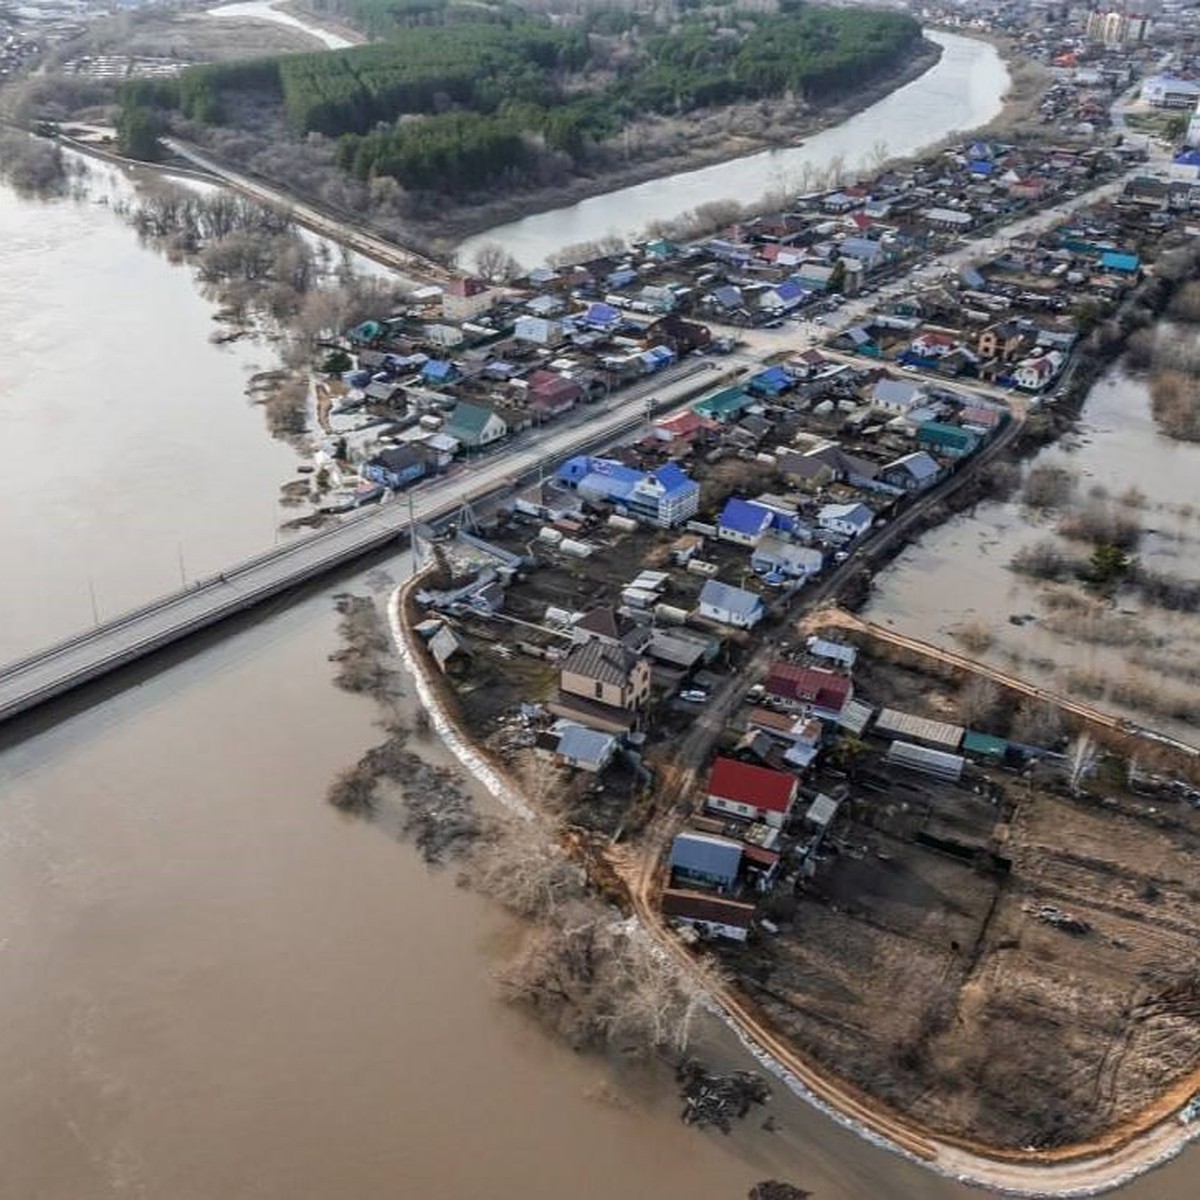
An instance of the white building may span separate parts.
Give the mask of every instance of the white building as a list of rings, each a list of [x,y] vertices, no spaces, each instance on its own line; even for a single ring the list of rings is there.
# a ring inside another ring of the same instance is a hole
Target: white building
[[[1200,86],[1195,83],[1165,75],[1148,77],[1143,83],[1141,89],[1141,99],[1155,107],[1176,109],[1181,108],[1194,108],[1200,98]]]
[[[754,628],[763,617],[764,610],[761,598],[753,593],[711,578],[704,585],[699,596],[699,615],[707,619],[737,628]]]
[[[779,572],[795,579],[804,579],[817,575],[824,565],[824,555],[816,548],[794,544],[774,535],[768,534],[762,538],[751,557],[752,569],[760,573]]]
[[[823,530],[855,538],[861,536],[869,530],[873,522],[873,513],[867,506],[861,503],[825,504],[818,513],[818,524]]]

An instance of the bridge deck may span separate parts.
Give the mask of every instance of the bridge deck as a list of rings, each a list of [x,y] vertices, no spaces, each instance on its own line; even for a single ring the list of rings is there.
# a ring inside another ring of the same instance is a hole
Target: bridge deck
[[[406,536],[411,505],[406,498],[354,513],[336,525],[286,543],[194,585],[0,668],[0,723],[302,583],[322,575]],[[427,522],[452,513],[465,500],[477,500],[507,488],[512,481],[570,455],[607,444],[645,419],[647,398],[654,392],[654,410],[664,409],[724,381],[731,373],[710,371],[711,362],[690,361],[623,393],[605,405],[582,410],[573,421],[527,433],[507,451],[469,463],[417,490],[411,496],[412,518]]]

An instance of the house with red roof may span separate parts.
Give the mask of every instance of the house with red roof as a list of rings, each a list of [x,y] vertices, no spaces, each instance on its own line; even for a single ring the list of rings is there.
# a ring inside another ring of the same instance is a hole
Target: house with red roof
[[[446,318],[459,321],[469,320],[488,311],[493,305],[497,295],[486,283],[471,277],[456,277],[446,288],[442,297],[442,313]]]
[[[578,382],[552,371],[541,369],[533,372],[527,381],[529,408],[543,419],[558,415],[570,409],[582,398],[582,388]]]
[[[826,668],[805,666],[780,660],[771,666],[765,685],[766,693],[778,703],[793,709],[808,708],[815,716],[831,720],[836,719],[847,702],[853,695],[853,682],[850,677]]]
[[[698,437],[718,428],[717,424],[690,409],[686,410],[656,422],[653,428],[654,437],[661,442],[688,444]]]
[[[795,802],[798,790],[798,779],[791,774],[719,756],[711,769],[707,788],[706,807],[713,811],[767,824],[781,829]]]

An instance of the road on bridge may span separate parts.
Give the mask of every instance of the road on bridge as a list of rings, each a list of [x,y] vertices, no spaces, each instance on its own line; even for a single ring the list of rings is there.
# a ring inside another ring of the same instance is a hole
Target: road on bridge
[[[457,469],[454,474],[415,489],[409,496],[356,512],[329,528],[298,538],[51,647],[0,668],[0,722],[131,663],[160,648],[254,606],[268,598],[406,537],[410,521],[427,522],[452,514],[459,505],[504,491],[520,479],[581,451],[598,449],[636,431],[652,412],[663,412],[735,376],[737,365],[692,358],[656,378],[624,391],[600,406],[581,409],[572,421],[529,431],[492,454],[481,456]]]

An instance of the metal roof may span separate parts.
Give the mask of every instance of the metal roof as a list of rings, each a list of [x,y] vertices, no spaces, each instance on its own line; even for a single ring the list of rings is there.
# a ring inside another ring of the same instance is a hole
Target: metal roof
[[[732,882],[736,878],[742,856],[742,847],[738,842],[716,835],[686,831],[677,835],[673,842],[670,857],[670,868]]]
[[[891,764],[932,775],[944,779],[957,781],[961,775],[965,760],[960,756],[897,740],[890,745],[887,754],[887,761]]]
[[[961,744],[965,731],[963,727],[889,708],[883,708],[877,717],[875,727],[877,731],[883,734],[898,736],[949,748],[956,748]]]

